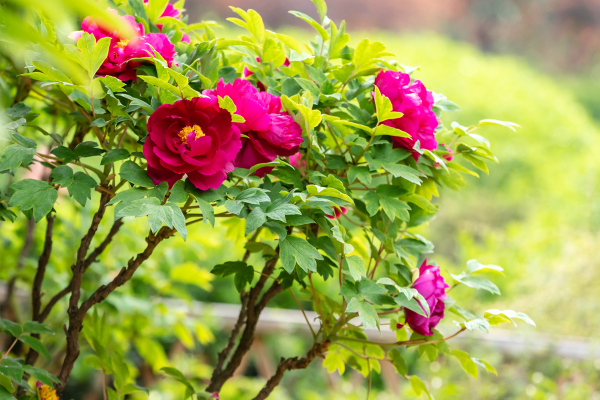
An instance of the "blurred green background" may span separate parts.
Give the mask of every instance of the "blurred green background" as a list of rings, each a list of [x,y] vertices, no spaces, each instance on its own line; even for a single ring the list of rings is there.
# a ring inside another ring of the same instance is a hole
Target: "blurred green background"
[[[411,369],[424,378],[437,400],[480,399],[600,399],[600,264],[598,260],[600,209],[600,79],[600,61],[596,58],[600,37],[600,6],[593,1],[575,0],[534,2],[478,0],[426,1],[406,0],[366,2],[339,0],[328,2],[332,20],[348,20],[348,30],[355,42],[365,37],[385,43],[401,64],[421,67],[414,75],[433,91],[443,93],[463,110],[445,116],[445,121],[469,125],[485,117],[516,122],[523,127],[515,133],[491,127],[484,132],[500,162],[490,166],[490,174],[468,180],[469,187],[459,192],[442,192],[438,217],[423,228],[423,234],[437,246],[432,256],[445,271],[459,274],[468,259],[502,266],[507,276],[495,279],[502,293],[501,297],[460,288],[451,294],[460,301],[469,298],[478,313],[491,308],[522,310],[538,323],[537,329],[521,326],[519,332],[509,332],[509,343],[521,338],[535,344],[544,341],[567,344],[585,339],[589,353],[576,358],[560,353],[555,346],[526,346],[526,351],[510,351],[474,336],[456,344],[495,366],[500,376],[484,375],[475,380],[465,374],[456,361],[441,358],[430,366],[420,362],[415,350],[406,350]],[[208,272],[217,263],[242,252],[235,246],[241,227],[231,224],[211,229],[204,224],[193,229],[187,242],[172,238],[126,287],[99,310],[107,318],[116,351],[127,352],[140,366],[140,382],[152,388],[149,399],[180,399],[180,387],[154,373],[170,362],[200,380],[210,375],[210,364],[226,340],[218,314],[197,318],[156,301],[148,308],[148,297],[155,296],[236,304],[239,300],[231,280],[214,280]],[[221,399],[252,399],[280,357],[300,354],[306,343],[291,328],[264,333],[238,377],[224,387]],[[366,379],[353,372],[327,375],[317,359],[309,369],[288,374],[273,399],[366,399]],[[311,2],[240,0],[231,2],[187,0],[191,23],[207,17],[221,21],[230,16],[224,5],[255,9],[264,16],[267,27],[310,40],[312,32],[300,30],[286,12],[293,9],[314,15]],[[71,251],[91,216],[91,210],[62,206],[74,218],[58,220],[54,233],[63,239],[49,263],[57,281],[48,283],[47,291],[56,292],[68,282]],[[143,223],[129,223],[111,250],[92,269],[92,281],[114,274],[140,244],[132,239],[146,228]],[[0,223],[2,248],[0,280],[6,280],[14,272],[23,243],[25,224]],[[84,353],[65,398],[100,399],[100,384],[93,370],[86,366]],[[408,383],[387,377],[385,370],[373,380],[374,399],[416,398]],[[35,230],[34,248],[25,257],[22,282],[30,282],[42,244],[43,226]],[[0,78],[0,105],[5,106],[12,101],[11,94]],[[296,308],[291,297],[284,294],[275,299],[278,307]],[[225,21],[216,33],[230,37],[239,34]],[[52,314],[57,328],[64,323],[64,308]],[[43,114],[43,102],[29,104]],[[0,181],[3,191],[8,183],[3,177]]]

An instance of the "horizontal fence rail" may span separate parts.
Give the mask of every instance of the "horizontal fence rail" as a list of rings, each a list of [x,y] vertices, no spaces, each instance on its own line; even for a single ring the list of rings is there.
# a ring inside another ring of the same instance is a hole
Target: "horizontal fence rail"
[[[471,332],[466,332],[452,339],[453,342],[466,345],[477,342],[506,353],[513,354],[520,354],[524,353],[535,354],[550,353],[560,357],[578,360],[593,360],[600,359],[600,338],[592,338],[547,334],[533,331],[525,332],[519,332],[506,329],[499,329],[494,327],[489,333],[479,331]],[[219,321],[223,328],[232,328],[237,320],[240,307],[234,304],[219,303],[189,302],[180,300],[159,298],[153,304],[162,304],[174,311],[185,313],[192,317],[203,318],[213,318]],[[265,308],[260,316],[256,331],[261,335],[282,332],[305,331],[308,336],[310,332],[301,310],[272,308]],[[382,319],[381,333],[376,328],[365,329],[365,333],[373,340],[384,342],[392,342],[396,341],[395,335],[386,324],[390,321]],[[311,311],[305,311],[306,316],[315,330],[319,327],[318,313]],[[456,331],[457,327],[449,325],[440,325],[439,330],[446,336]],[[6,295],[6,286],[5,282],[0,282],[0,299],[4,299]],[[23,301],[29,301],[29,297],[20,290],[14,294]]]

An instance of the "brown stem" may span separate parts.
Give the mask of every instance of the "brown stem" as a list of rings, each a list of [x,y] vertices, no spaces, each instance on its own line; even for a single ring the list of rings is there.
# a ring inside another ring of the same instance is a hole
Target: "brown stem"
[[[39,258],[37,271],[33,281],[32,294],[32,317],[33,321],[37,321],[41,310],[42,285],[45,274],[46,268],[48,264],[52,250],[53,241],[52,238],[55,216],[49,214],[47,217],[47,227],[46,231],[43,251]]]
[[[83,302],[79,308],[72,309],[72,304],[70,304],[69,313],[69,328],[65,329],[67,336],[67,349],[65,359],[60,373],[58,377],[61,382],[56,388],[59,393],[61,392],[69,378],[75,362],[78,357],[79,353],[78,339],[84,318],[87,312],[92,306],[101,302],[106,299],[108,295],[131,279],[140,265],[149,258],[159,243],[173,235],[176,229],[163,226],[156,234],[150,233],[146,239],[147,245],[143,252],[139,253],[136,257],[129,260],[127,267],[123,267],[116,277],[107,285],[103,285],[94,292],[88,299]],[[75,295],[75,292],[79,290],[81,283],[79,281],[79,289],[75,283],[73,287],[71,301]]]
[[[92,263],[96,261],[97,257],[102,253],[111,242],[120,229],[123,224],[122,219],[119,219],[114,222],[104,241],[95,249],[90,254],[84,261],[84,268],[87,269]]]
[[[71,266],[72,274],[72,279],[69,285],[71,288],[71,296],[69,302],[68,314],[69,318],[69,325],[68,329],[64,326],[67,341],[66,354],[59,378],[62,382],[57,385],[57,389],[60,393],[70,376],[73,365],[79,354],[79,343],[78,345],[79,333],[82,326],[83,318],[80,318],[79,303],[81,292],[82,279],[85,271],[84,264],[89,247],[93,238],[104,215],[106,209],[106,205],[110,199],[110,195],[106,193],[102,193],[98,210],[93,217],[91,225],[87,232],[82,239],[78,250],[75,263]]]
[[[231,333],[227,343],[224,349],[219,353],[216,365],[213,371],[213,374],[211,379],[215,379],[222,371],[223,366],[229,354],[233,348],[237,337],[245,321],[247,313],[248,297],[248,293],[242,292],[240,296],[241,300],[241,307],[239,315],[235,325]]]
[[[268,380],[266,384],[253,400],[262,400],[266,399],[280,382],[286,371],[290,370],[303,369],[307,368],[314,358],[326,352],[331,342],[328,341],[314,343],[307,353],[305,357],[299,359],[298,357],[288,358],[282,358],[273,376]]]
[[[232,376],[241,363],[243,358],[250,348],[253,342],[256,326],[261,312],[272,298],[283,290],[283,286],[277,281],[264,293],[260,301],[256,302],[265,285],[267,280],[273,272],[278,258],[274,258],[267,261],[257,284],[249,291],[248,300],[246,322],[245,328],[239,343],[227,366],[218,374],[213,374],[211,381],[206,390],[209,392],[218,392],[226,381]]]

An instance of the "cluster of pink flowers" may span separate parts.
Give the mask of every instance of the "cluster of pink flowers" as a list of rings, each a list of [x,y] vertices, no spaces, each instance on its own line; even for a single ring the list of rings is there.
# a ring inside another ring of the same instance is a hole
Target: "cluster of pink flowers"
[[[165,181],[171,186],[185,174],[196,187],[202,190],[219,187],[226,178],[226,174],[236,167],[248,168],[261,163],[272,161],[278,156],[291,156],[299,151],[299,146],[303,141],[301,128],[287,113],[283,112],[281,102],[278,97],[265,92],[260,92],[249,82],[238,78],[232,83],[225,84],[223,80],[218,83],[216,89],[203,91],[204,97],[178,101],[171,105],[161,105],[151,116],[147,124],[149,135],[146,140],[143,150],[148,162],[148,174],[156,184]],[[230,113],[218,107],[218,97],[229,96],[237,107],[236,113],[244,118],[245,122],[232,122]],[[262,177],[270,168],[260,168],[255,174]],[[248,137],[241,138],[241,133]]]
[[[394,147],[403,148],[412,151],[417,141],[419,141],[421,149],[434,150],[438,147],[434,132],[438,125],[438,120],[432,109],[434,101],[432,92],[427,90],[421,81],[417,80],[412,82],[409,75],[402,72],[387,70],[383,70],[376,76],[375,83],[383,95],[389,98],[393,106],[393,110],[405,114],[400,118],[385,121],[382,123],[410,134],[411,138],[392,137]],[[419,153],[413,150],[413,157],[418,161]]]
[[[128,38],[124,37],[122,32],[110,29],[97,23],[92,17],[86,17],[82,23],[82,31],[73,32],[69,37],[77,42],[84,32],[94,35],[95,39],[99,40],[106,37],[111,38],[108,56],[96,73],[100,76],[111,75],[123,81],[136,80],[136,69],[141,63],[138,58],[153,56],[155,51],[159,53],[171,67],[176,52],[174,46],[166,35],[162,33],[145,33],[143,24],[136,22],[134,17],[130,15],[125,15],[120,17],[131,29],[134,37]],[[117,14],[116,10],[108,9],[113,13]]]

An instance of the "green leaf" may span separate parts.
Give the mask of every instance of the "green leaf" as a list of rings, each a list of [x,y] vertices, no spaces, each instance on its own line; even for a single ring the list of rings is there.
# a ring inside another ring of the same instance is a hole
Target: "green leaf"
[[[474,259],[467,261],[467,273],[471,275],[479,273],[495,273],[503,275],[503,268],[495,265],[486,265],[479,263],[477,260]]]
[[[42,383],[52,387],[54,383],[58,383],[61,381],[57,377],[41,368],[34,367],[26,364],[23,368],[24,372],[28,374],[38,380]]]
[[[119,173],[122,179],[124,179],[136,185],[147,187],[154,187],[152,180],[142,168],[138,165],[132,161],[126,161],[121,165]]]
[[[417,396],[421,396],[424,392],[427,395],[430,400],[434,400],[434,398],[430,393],[424,383],[415,375],[414,375],[410,377],[410,379],[411,387]]]
[[[489,293],[500,295],[500,291],[496,285],[489,280],[485,278],[477,277],[473,276],[469,276],[463,273],[459,275],[450,274],[453,279],[469,287],[474,288],[478,290],[482,289],[491,292]]]
[[[375,129],[374,136],[378,136],[385,135],[396,137],[404,137],[409,138],[412,136],[411,135],[399,129],[388,126],[388,125],[381,124]]]
[[[107,57],[111,40],[107,37],[103,38],[96,42],[95,36],[84,31],[77,43],[77,47],[68,44],[64,46],[67,54],[70,58],[77,62],[85,68],[91,79],[95,74]]]
[[[408,368],[405,362],[399,349],[395,348],[390,351],[389,350],[388,356],[390,360],[396,369],[398,373],[402,376],[406,376],[408,372]]]
[[[485,119],[480,121],[479,122],[479,126],[490,125],[502,126],[510,129],[515,132],[516,132],[516,128],[521,126],[517,124],[512,122],[496,120],[494,119]]]
[[[396,164],[382,163],[383,168],[389,172],[396,178],[400,177],[418,185],[422,184],[422,180],[418,176],[425,176],[418,171],[406,165],[400,164]]]
[[[352,255],[344,259],[344,262],[347,266],[353,279],[358,282],[362,277],[366,277],[366,270],[365,263],[362,257],[356,255]]]
[[[176,182],[170,190],[169,202],[176,203],[182,203],[188,200],[189,194],[185,190],[185,183],[181,180]]]
[[[312,26],[319,33],[323,40],[324,41],[328,40],[329,39],[329,35],[328,33],[319,23],[309,16],[301,12],[295,11],[289,11],[289,13],[303,20]]]
[[[452,350],[452,355],[456,357],[459,361],[463,369],[470,375],[474,378],[477,379],[478,374],[477,365],[466,352],[454,349],[456,350]]]
[[[364,301],[361,301],[355,297],[350,300],[345,311],[350,312],[358,312],[360,318],[363,323],[364,328],[372,328],[376,327],[380,329],[379,325],[380,321],[379,317],[376,311],[372,305]]]
[[[23,334],[23,329],[21,325],[19,324],[6,319],[1,319],[0,317],[0,329],[10,333],[13,337],[18,337]]]
[[[410,219],[409,210],[411,210],[410,206],[404,202],[400,200],[392,198],[384,197],[380,197],[379,202],[381,206],[392,222],[397,217],[403,221],[407,221]]]
[[[274,68],[281,66],[285,62],[286,58],[285,52],[275,40],[271,38],[267,38],[264,43],[262,55],[261,62],[266,63],[273,63]]]
[[[259,188],[250,188],[243,191],[235,197],[237,201],[241,201],[245,203],[258,205],[259,203],[266,202],[270,202],[271,200],[267,194],[268,190]]]
[[[91,199],[91,190],[97,186],[97,182],[90,176],[84,173],[79,171],[74,174],[72,183],[67,187],[70,196],[83,206],[85,206],[87,199]]]
[[[234,81],[237,77],[237,72],[235,68],[227,66],[220,69],[219,68],[218,75],[219,79],[223,79],[225,83],[230,83]]]
[[[418,314],[423,316],[427,316],[427,314],[420,305],[418,301],[414,297],[410,298],[404,293],[400,293],[394,297],[394,301],[400,306],[410,310]],[[426,302],[422,302],[422,304],[427,304]]]
[[[244,262],[225,262],[227,263],[216,265],[211,271],[213,274],[224,277],[235,273],[234,279],[234,283],[239,293],[246,287],[246,284],[251,284],[253,280],[254,276],[254,271],[253,267],[248,265]]]
[[[140,75],[139,77],[146,82],[159,88],[166,90],[171,93],[179,97],[181,97],[181,91],[180,89],[165,81],[161,79],[152,76]]]
[[[327,373],[332,373],[337,370],[341,376],[345,371],[345,365],[343,357],[339,353],[331,352],[330,350],[323,361],[322,366],[327,369]]]
[[[13,173],[20,165],[26,166],[33,162],[33,158],[37,150],[37,145],[35,141],[24,137],[13,131],[12,136],[17,143],[6,147],[0,157],[0,171],[8,170]]]
[[[210,222],[211,225],[214,229],[215,223],[214,209],[213,207],[210,203],[200,198],[196,197],[196,200],[199,206],[199,208],[203,216],[203,223]]]
[[[54,335],[55,333],[45,325],[38,322],[33,321],[29,321],[24,324],[23,328],[25,333],[43,334],[47,334]]]
[[[6,357],[0,363],[0,375],[7,376],[17,382],[20,382],[23,376],[23,366],[18,362],[10,358]]]
[[[306,188],[310,196],[313,196],[317,195],[333,197],[338,198],[352,204],[354,204],[353,200],[347,195],[334,188],[326,188],[316,185],[308,185]]]
[[[39,340],[31,336],[22,336],[18,339],[40,354],[44,356],[47,360],[51,361],[51,357],[48,351],[43,343]]]
[[[367,211],[368,212],[370,216],[374,216],[379,211],[380,205],[380,199],[376,192],[372,191],[370,191],[361,199],[365,202]]]
[[[316,7],[322,23],[326,20],[325,19],[327,12],[327,6],[324,0],[311,0],[315,5]]]
[[[24,179],[10,186],[15,191],[9,202],[9,206],[18,206],[23,211],[33,209],[33,218],[37,223],[52,210],[54,204],[58,197],[58,193],[56,189],[47,182],[30,179]]]
[[[248,215],[246,218],[246,222],[245,233],[246,236],[261,226],[267,221],[267,217],[263,210],[259,207],[255,207]]]
[[[516,312],[512,310],[503,310],[491,309],[493,310],[488,310],[484,313],[484,317],[488,320],[491,325],[499,325],[500,323],[511,322],[516,326],[517,326],[515,319],[521,320],[533,326],[536,326],[534,321],[524,313],[520,312]]]
[[[98,143],[91,141],[85,141],[76,146],[74,152],[75,158],[88,157],[96,156],[102,154],[106,151],[98,147]]]
[[[111,164],[117,161],[123,160],[129,158],[130,154],[126,149],[125,149],[119,148],[121,149],[112,149],[107,152],[102,158],[101,163],[101,165],[104,165]]]
[[[105,75],[107,76],[96,78],[101,82],[113,92],[117,93],[118,92],[125,92],[124,85],[125,87],[125,82],[124,82],[117,78],[109,75]]]
[[[164,367],[160,369],[162,371],[169,376],[173,378],[186,386],[189,391],[193,394],[196,392],[191,384],[180,371],[174,368],[168,367]]]
[[[497,376],[498,374],[495,368],[490,364],[483,360],[476,358],[472,358],[472,359],[475,363],[483,368],[488,372],[495,374]]]
[[[106,204],[109,205],[115,204],[121,202],[127,202],[136,200],[144,198],[148,194],[148,190],[141,188],[136,187],[118,192],[115,197],[114,197]]]
[[[24,102],[19,102],[11,107],[4,110],[4,114],[6,115],[13,120],[25,117],[31,111],[31,107],[27,106]]]
[[[293,272],[296,262],[305,272],[311,271],[316,273],[317,269],[316,260],[323,260],[323,256],[311,245],[305,240],[301,238],[292,236],[288,236],[285,240],[280,241],[280,255],[282,264],[285,270],[290,274]]]
[[[369,169],[365,166],[350,166],[348,173],[348,180],[350,185],[357,179],[365,185],[369,186],[372,182],[372,178]]]
[[[66,187],[70,186],[73,182],[73,176],[74,174],[72,168],[66,165],[62,165],[53,169],[50,175],[53,179],[52,183],[60,185],[62,187]]]
[[[0,374],[0,400],[12,400],[16,399],[10,394],[15,392],[15,390],[12,384],[12,382],[10,378],[4,375]]]

